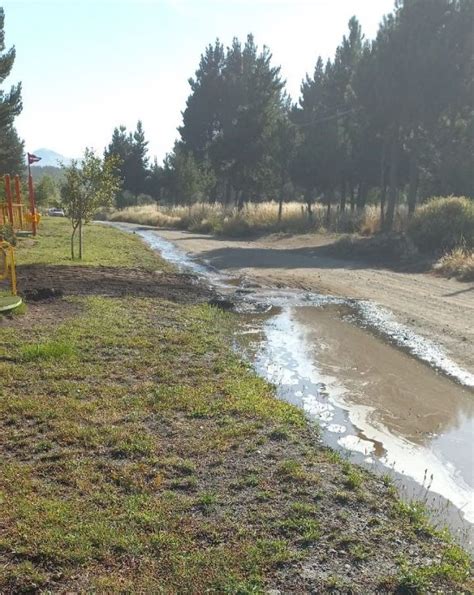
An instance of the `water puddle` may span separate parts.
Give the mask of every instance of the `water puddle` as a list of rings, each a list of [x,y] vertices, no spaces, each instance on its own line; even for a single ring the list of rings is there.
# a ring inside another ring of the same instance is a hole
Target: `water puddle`
[[[153,230],[125,224],[115,224],[120,228],[137,233],[164,258],[184,271],[192,272],[224,295],[232,296],[242,314],[242,327],[237,340],[239,348],[253,364],[257,372],[276,386],[278,396],[304,409],[309,418],[316,420],[321,428],[321,437],[326,444],[343,452],[353,461],[392,476],[405,497],[423,499],[433,508],[433,518],[462,535],[464,544],[470,547],[474,517],[474,453],[472,443],[474,432],[474,375],[449,359],[438,346],[399,323],[392,314],[371,302],[350,300],[301,291],[264,289],[222,273],[184,253]]]
[[[324,443],[339,450],[347,451],[352,461],[393,476],[407,498],[420,498],[430,503],[438,522],[464,534],[470,532],[474,517],[474,486],[472,438],[474,434],[474,400],[471,392],[432,370],[421,362],[354,324],[350,308],[346,305],[286,307],[260,324],[261,336],[243,335],[240,341],[255,363],[257,371],[276,386],[280,397],[304,409],[309,417],[317,420]]]

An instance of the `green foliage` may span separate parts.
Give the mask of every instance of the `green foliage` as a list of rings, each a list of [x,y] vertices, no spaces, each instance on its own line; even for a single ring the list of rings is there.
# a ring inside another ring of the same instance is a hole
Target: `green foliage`
[[[355,16],[348,22],[348,30],[332,58],[326,62],[319,58],[313,74],[303,79],[299,104],[292,106],[285,94],[279,68],[272,65],[269,50],[259,51],[251,34],[243,44],[236,38],[227,49],[218,40],[205,49],[194,77],[189,81],[191,89],[183,115],[179,148],[184,156],[175,155],[167,159],[163,168],[155,165],[152,172],[154,195],[170,202],[193,203],[198,195],[225,205],[235,204],[241,210],[245,204],[273,199],[281,204],[290,198],[304,199],[311,223],[314,200],[325,205],[328,223],[336,203],[342,215],[350,202],[351,211],[360,210],[372,199],[382,214],[379,228],[389,231],[397,225],[396,203],[405,201],[411,215],[421,200],[436,193],[473,195],[474,191],[472,171],[473,128],[470,26],[474,17],[474,5],[471,1],[417,0],[413,2],[397,2],[393,11],[381,23],[375,40],[367,41]],[[246,232],[246,226],[237,221],[231,230]]]
[[[0,240],[2,240],[6,241],[15,247],[16,243],[16,237],[14,231],[12,227],[9,223],[7,223],[3,225],[0,225]]]
[[[208,198],[210,190],[214,184],[214,180],[212,172],[205,164],[199,164],[194,157],[192,153],[186,151],[182,145],[176,144],[174,152],[166,157],[163,170],[163,185],[168,199],[175,204],[190,204]]]
[[[145,193],[148,162],[147,151],[147,147],[148,143],[145,138],[142,122],[138,121],[136,131],[127,133],[126,126],[121,126],[114,129],[112,139],[104,154],[105,159],[114,157],[119,178],[121,179],[123,190],[135,196]],[[121,204],[117,204],[120,209]],[[130,206],[126,204],[123,206]]]
[[[69,167],[64,167],[64,180],[61,187],[61,198],[66,214],[71,221],[73,229],[71,239],[71,258],[75,258],[74,245],[75,232],[79,229],[79,259],[83,257],[82,225],[88,223],[100,207],[111,205],[116,194],[120,188],[120,181],[117,175],[118,158],[114,156],[108,157],[103,160],[95,155],[90,149],[86,149],[80,165],[74,159]]]
[[[54,205],[59,204],[61,198],[59,188],[53,178],[48,175],[44,175],[39,182],[35,185],[35,197],[37,205]]]
[[[74,347],[69,343],[65,341],[50,341],[42,343],[37,343],[30,345],[26,345],[22,350],[20,356],[21,360],[27,362],[38,360],[60,359],[66,357],[71,357],[75,352]]]
[[[14,127],[14,118],[22,111],[21,90],[21,83],[13,86],[8,90],[0,89],[0,176],[7,173],[15,175],[23,173],[24,169],[24,161],[23,142],[19,138],[16,130]],[[14,63],[16,54],[14,47],[6,51],[4,25],[5,16],[3,8],[0,6],[0,83],[3,83],[10,74]]]
[[[7,127],[11,125],[14,117],[20,113],[22,108],[21,97],[21,84],[11,87],[9,91],[0,91],[0,127],[2,131]],[[15,60],[16,54],[14,47],[5,52],[6,47],[5,43],[4,22],[5,19],[3,7],[0,7],[0,81],[3,82],[9,76]]]
[[[434,198],[418,209],[409,223],[408,232],[414,243],[423,251],[447,251],[459,246],[469,248],[474,248],[474,200],[462,197],[449,197],[447,198]]]
[[[214,176],[213,193],[223,192],[227,194],[233,189],[234,198],[239,205],[273,186],[272,176],[275,170],[271,153],[278,123],[284,117],[285,105],[280,69],[271,65],[271,54],[266,47],[260,52],[251,34],[243,45],[236,37],[226,52],[219,41],[207,47],[196,72],[196,78],[190,80],[191,91],[183,117],[183,126],[179,129],[186,154],[192,153],[199,165],[212,166]]]

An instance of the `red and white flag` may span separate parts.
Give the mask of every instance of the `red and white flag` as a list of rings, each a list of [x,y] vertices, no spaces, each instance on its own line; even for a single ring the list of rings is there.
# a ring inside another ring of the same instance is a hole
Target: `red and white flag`
[[[27,153],[28,160],[28,164],[30,165],[34,163],[39,162],[42,158],[37,156],[33,154]]]

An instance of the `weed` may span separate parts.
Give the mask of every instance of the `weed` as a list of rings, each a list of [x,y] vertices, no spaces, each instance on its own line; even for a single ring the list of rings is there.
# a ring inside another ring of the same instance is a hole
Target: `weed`
[[[354,466],[347,462],[343,463],[343,470],[345,477],[344,484],[346,488],[353,490],[358,489],[362,485],[363,481],[363,476],[361,472]]]
[[[71,344],[64,341],[46,341],[46,342],[27,345],[22,348],[20,354],[20,359],[25,362],[30,362],[38,360],[50,360],[70,357],[76,354],[76,349]]]

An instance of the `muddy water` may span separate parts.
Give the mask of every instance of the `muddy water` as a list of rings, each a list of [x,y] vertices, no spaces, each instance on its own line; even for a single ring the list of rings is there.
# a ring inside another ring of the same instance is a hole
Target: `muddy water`
[[[239,343],[253,363],[258,373],[276,385],[278,396],[302,407],[310,418],[317,420],[325,443],[346,453],[349,458],[378,472],[391,474],[407,498],[421,498],[434,507],[433,517],[461,533],[465,544],[469,546],[474,520],[474,413],[473,374],[449,360],[438,346],[398,323],[391,314],[371,302],[357,301],[287,290],[248,289],[241,280],[229,277],[185,254],[153,231],[127,225],[117,225],[123,229],[136,231],[165,258],[183,270],[192,271],[221,292],[234,295],[244,315]],[[271,307],[270,314],[248,314],[261,311]]]
[[[456,384],[406,353],[381,340],[377,335],[355,325],[351,307],[344,305],[330,305],[284,307],[275,315],[260,323],[262,336],[258,335],[256,321],[250,322],[256,333],[253,341],[245,341],[259,372],[276,385],[279,396],[303,408],[310,417],[318,421],[324,442],[349,453],[352,460],[393,476],[408,498],[422,498],[435,508],[434,515],[437,521],[465,534],[470,539],[471,525],[474,520],[474,482],[473,473],[474,399],[471,391]]]

